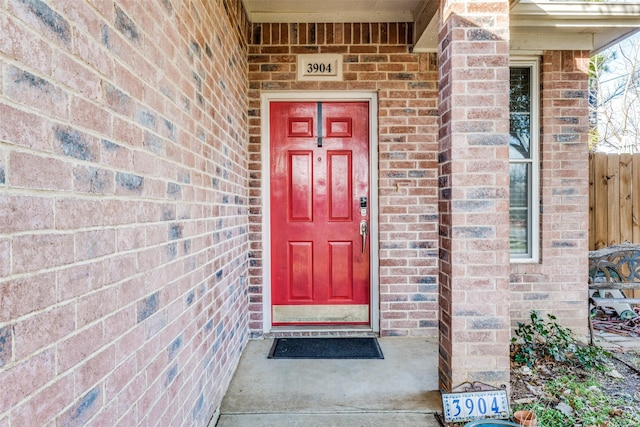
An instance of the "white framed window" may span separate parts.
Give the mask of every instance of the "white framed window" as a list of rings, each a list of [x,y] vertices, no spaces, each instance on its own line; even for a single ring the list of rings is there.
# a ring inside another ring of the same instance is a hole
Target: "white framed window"
[[[539,262],[539,215],[540,209],[539,192],[540,170],[539,125],[539,62],[537,58],[514,59],[510,60],[510,211],[510,256],[512,262]]]

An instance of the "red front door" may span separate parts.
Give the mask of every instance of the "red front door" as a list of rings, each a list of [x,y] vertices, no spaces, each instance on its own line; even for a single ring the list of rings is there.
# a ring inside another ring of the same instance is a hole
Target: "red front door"
[[[272,317],[274,325],[357,324],[370,324],[369,236],[368,232],[370,196],[369,187],[369,104],[365,102],[271,102],[270,107],[271,272],[272,294]]]

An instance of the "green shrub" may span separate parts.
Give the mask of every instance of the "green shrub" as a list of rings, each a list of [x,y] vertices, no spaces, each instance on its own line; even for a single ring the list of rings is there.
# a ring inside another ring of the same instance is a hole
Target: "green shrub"
[[[532,368],[537,361],[552,360],[556,362],[566,363],[591,369],[606,370],[606,361],[609,354],[600,347],[581,345],[572,334],[571,330],[560,325],[556,321],[556,317],[551,314],[547,314],[547,321],[542,317],[539,312],[534,310],[530,314],[530,322],[526,323],[519,322],[515,334],[511,341],[513,360],[519,364],[525,364]]]

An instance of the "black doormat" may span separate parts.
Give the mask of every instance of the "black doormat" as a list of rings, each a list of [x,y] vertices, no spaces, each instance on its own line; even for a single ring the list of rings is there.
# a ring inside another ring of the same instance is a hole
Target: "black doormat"
[[[343,338],[276,338],[273,344],[268,357],[271,359],[384,359],[383,355],[378,342],[376,338],[370,337],[347,337]]]

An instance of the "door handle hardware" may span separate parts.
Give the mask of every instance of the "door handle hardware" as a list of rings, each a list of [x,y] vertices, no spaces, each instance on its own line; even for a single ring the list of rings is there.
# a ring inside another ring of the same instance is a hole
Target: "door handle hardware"
[[[359,232],[362,237],[362,252],[364,255],[366,248],[366,244],[368,232],[368,223],[364,220],[362,220],[359,225]]]
[[[360,197],[360,210],[361,216],[366,217],[367,213],[367,197]]]

